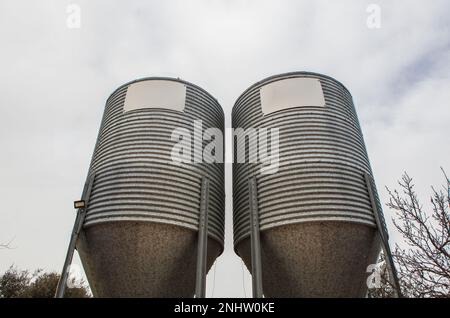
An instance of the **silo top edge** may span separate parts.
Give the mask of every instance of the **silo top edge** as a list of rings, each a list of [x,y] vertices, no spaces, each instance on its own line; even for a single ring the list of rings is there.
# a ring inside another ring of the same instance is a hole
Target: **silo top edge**
[[[334,78],[330,76],[315,72],[303,71],[296,71],[292,72],[289,72],[273,75],[265,78],[252,85],[248,88],[241,94],[239,96],[236,100],[236,101],[233,107],[233,112],[234,110],[234,106],[249,92],[259,86],[263,87],[265,83],[268,82],[290,76],[296,76],[309,75],[316,76],[321,78],[328,79],[340,85],[344,89],[351,95],[350,91],[348,90],[346,86],[339,81]]]
[[[112,92],[107,99],[107,101],[115,94],[120,90],[132,84],[139,82],[153,80],[172,81],[181,83],[195,88],[203,92],[213,100],[217,103],[216,104],[221,108],[222,114],[224,114],[223,109],[218,100],[207,91],[199,86],[190,82],[183,80],[179,78],[167,77],[163,77],[153,76],[151,77],[145,77],[133,80],[121,85]]]

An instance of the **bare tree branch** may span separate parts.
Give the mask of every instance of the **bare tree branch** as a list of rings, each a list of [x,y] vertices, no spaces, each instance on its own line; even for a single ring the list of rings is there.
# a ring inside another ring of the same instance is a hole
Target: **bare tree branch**
[[[450,297],[450,215],[449,211],[450,201],[450,191],[438,191],[432,186],[431,205],[431,211],[426,211],[420,202],[414,188],[413,179],[405,172],[399,183],[400,191],[387,189],[390,198],[387,206],[396,212],[396,217],[393,221],[394,225],[403,238],[409,248],[405,249],[397,244],[393,255],[398,268],[400,282],[403,294],[410,297]],[[371,294],[376,297],[392,297],[392,287],[388,282],[387,273],[383,273],[384,281],[383,290]],[[447,184],[444,190],[450,187],[450,183],[443,169]]]
[[[1,243],[0,245],[0,249],[10,249],[10,243]]]
[[[14,238],[12,239],[6,243],[0,243],[0,249],[12,249],[11,244],[14,239]]]

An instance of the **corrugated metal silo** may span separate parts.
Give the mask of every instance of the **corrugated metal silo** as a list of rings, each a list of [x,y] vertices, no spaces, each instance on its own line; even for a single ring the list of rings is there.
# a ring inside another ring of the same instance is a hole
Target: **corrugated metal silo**
[[[372,174],[360,126],[350,93],[341,83],[327,76],[306,72],[294,72],[271,77],[252,86],[241,95],[235,104],[232,115],[233,128],[250,129],[279,128],[279,165],[276,173],[261,173],[262,162],[248,163],[250,149],[256,145],[247,146],[246,163],[233,163],[234,240],[236,252],[251,269],[250,238],[249,178],[256,177],[258,206],[261,237],[262,279],[265,297],[363,297],[366,292],[367,266],[375,262],[380,249],[380,240],[376,230],[376,220],[365,177]],[[375,190],[375,196],[378,204],[378,197]]]
[[[77,247],[93,293],[95,297],[192,297],[194,293],[196,268],[197,244],[202,176],[209,177],[209,220],[207,269],[223,251],[224,221],[224,163],[190,163],[174,164],[170,155],[176,142],[171,137],[175,129],[185,129],[194,139],[194,121],[202,120],[202,135],[206,128],[214,127],[224,131],[224,113],[216,99],[198,86],[178,79],[164,78],[146,78],[125,84],[117,89],[107,100],[103,118],[88,175],[95,175],[82,233]]]

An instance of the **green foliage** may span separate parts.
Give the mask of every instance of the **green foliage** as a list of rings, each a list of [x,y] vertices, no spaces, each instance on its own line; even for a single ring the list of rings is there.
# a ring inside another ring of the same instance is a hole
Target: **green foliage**
[[[15,267],[11,266],[4,274],[0,276],[0,298],[52,298],[54,296],[60,275],[54,272],[46,273],[41,270],[37,270],[33,274],[26,270],[19,270]],[[90,293],[84,281],[76,282],[73,280],[71,283],[72,288],[66,288],[65,297],[72,298],[85,298],[90,297]]]

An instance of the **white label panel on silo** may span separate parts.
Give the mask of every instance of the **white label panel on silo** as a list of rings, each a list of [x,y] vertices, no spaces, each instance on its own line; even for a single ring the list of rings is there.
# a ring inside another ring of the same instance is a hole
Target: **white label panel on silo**
[[[183,111],[185,107],[186,97],[186,85],[177,81],[163,80],[148,80],[134,83],[128,87],[124,105],[124,112],[144,108],[164,108],[179,111]]]
[[[290,78],[273,82],[263,86],[260,90],[261,105],[263,114],[266,115],[281,110],[289,108],[307,106],[314,106],[325,107],[325,100],[321,84],[319,79],[311,78]]]

